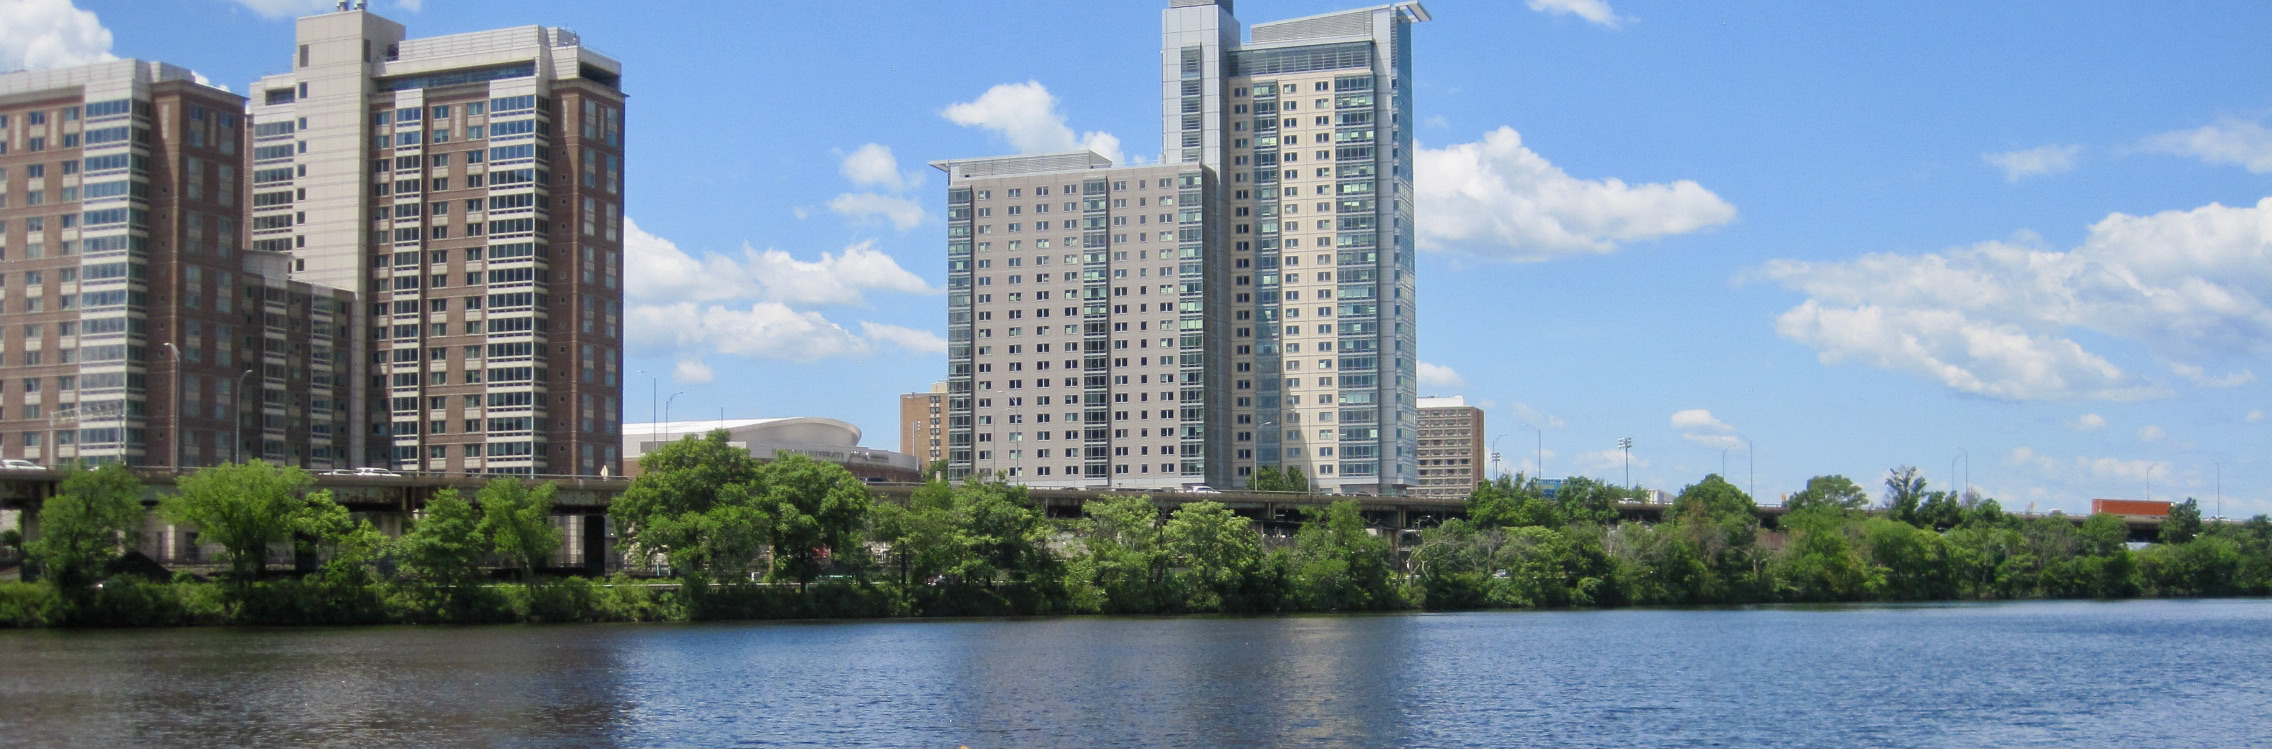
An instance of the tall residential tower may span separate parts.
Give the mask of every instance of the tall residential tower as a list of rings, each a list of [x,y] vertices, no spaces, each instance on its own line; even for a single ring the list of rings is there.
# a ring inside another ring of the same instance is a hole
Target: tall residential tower
[[[532,26],[409,40],[402,25],[343,3],[340,11],[298,19],[290,72],[264,77],[252,88],[251,247],[289,255],[295,278],[360,295],[348,333],[359,353],[349,364],[359,396],[347,400],[357,429],[350,447],[358,462],[417,470],[589,475],[616,470],[620,447],[623,153],[624,103],[620,63],[586,47],[568,30]]]
[[[1261,465],[1300,469],[1319,489],[1395,495],[1417,485],[1417,368],[1412,207],[1411,24],[1429,19],[1421,5],[1407,2],[1256,25],[1243,41],[1230,0],[1172,0],[1163,17],[1163,150],[1158,165],[1114,167],[1090,153],[939,162],[950,173],[949,474],[989,473],[1036,485],[1168,487],[1193,484],[1240,485]],[[1051,342],[1031,337],[1058,328]],[[1056,434],[1045,448],[1034,435]],[[1045,254],[1037,242],[1061,242]],[[1058,260],[1044,273],[1034,263]]]

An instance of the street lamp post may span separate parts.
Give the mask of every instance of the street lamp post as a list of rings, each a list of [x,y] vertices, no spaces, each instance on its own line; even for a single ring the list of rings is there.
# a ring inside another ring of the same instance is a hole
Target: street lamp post
[[[1719,474],[1723,481],[1725,480],[1727,472],[1726,464],[1728,452],[1735,446],[1735,443],[1728,443],[1723,449],[1721,458],[1722,468]]]
[[[668,418],[671,406],[676,397],[683,394],[686,391],[678,391],[664,400],[663,411],[663,419],[664,423],[668,423]],[[659,431],[662,427],[658,425],[658,443],[659,441]]]
[[[2216,471],[2216,487],[2217,509],[2215,519],[2222,521],[2222,503],[2221,480],[2221,461],[2213,458],[2212,461]]]
[[[1543,447],[1543,429],[1538,425],[1525,421],[1523,425],[1533,429],[1537,436],[1537,474],[1535,478],[1543,479],[1547,473],[1544,468]]]
[[[1500,457],[1500,453],[1497,446],[1499,441],[1505,438],[1506,435],[1502,434],[1492,439],[1490,456],[1491,462],[1491,469],[1494,475],[1492,478],[1497,478],[1497,474],[1501,473],[1499,466]]]
[[[1738,434],[1738,438],[1743,440],[1747,448],[1748,479],[1750,487],[1749,491],[1754,502],[1758,502],[1758,495],[1756,489],[1756,443],[1747,437]]]
[[[181,382],[182,359],[180,349],[172,342],[161,343],[171,353],[173,361],[171,382],[172,402],[170,409],[172,422],[169,435],[170,459],[170,466],[174,472],[179,473],[180,469],[181,443],[181,410],[183,389]]]
[[[659,395],[659,379],[657,375],[646,370],[638,370],[643,374],[649,374],[651,385],[650,419],[655,420],[658,415]],[[651,428],[651,442],[660,443],[661,422],[657,420]]]
[[[237,399],[233,414],[232,463],[241,463],[242,432],[244,396],[245,390],[251,376],[255,374],[255,370],[246,369],[240,375],[236,393]]]

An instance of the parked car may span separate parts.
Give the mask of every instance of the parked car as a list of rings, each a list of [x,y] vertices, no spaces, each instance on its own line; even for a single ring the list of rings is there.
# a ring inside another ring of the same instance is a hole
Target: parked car
[[[1195,494],[1220,494],[1221,492],[1207,485],[1195,485],[1184,490],[1184,493]]]
[[[29,471],[46,470],[43,466],[21,459],[6,459],[0,461],[0,470],[19,471]]]
[[[367,477],[400,477],[401,474],[382,468],[374,467],[361,467],[353,470],[353,475]]]

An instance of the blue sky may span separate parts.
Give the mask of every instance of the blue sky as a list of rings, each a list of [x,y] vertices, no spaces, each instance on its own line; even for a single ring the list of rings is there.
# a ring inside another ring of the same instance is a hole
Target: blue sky
[[[2272,511],[2264,353],[2272,346],[2272,155],[2271,5],[2259,3],[1691,3],[1632,0],[1438,0],[1416,34],[1423,390],[1482,403],[1508,470],[1535,470],[1542,436],[1547,474],[1621,478],[1615,440],[1633,437],[1633,480],[1673,491],[1721,468],[1771,502],[1818,474],[1841,473],[1873,488],[1891,466],[1919,465],[1938,488],[1961,480],[2014,508],[2085,510],[2091,497],[2214,498],[2220,473],[2227,515]],[[626,369],[655,371],[674,418],[819,415],[862,425],[870,445],[895,446],[895,394],[924,389],[943,372],[942,180],[924,161],[1084,146],[1144,159],[1157,153],[1157,1],[744,3],[376,1],[372,7],[425,36],[524,24],[567,26],[625,62],[629,109],[634,345]],[[330,4],[276,0],[0,0],[0,68],[62,64],[106,53],[181,63],[237,90],[288,63],[292,14]],[[1249,23],[1352,7],[1328,0],[1240,0]],[[649,383],[633,375],[626,419],[649,420]]]

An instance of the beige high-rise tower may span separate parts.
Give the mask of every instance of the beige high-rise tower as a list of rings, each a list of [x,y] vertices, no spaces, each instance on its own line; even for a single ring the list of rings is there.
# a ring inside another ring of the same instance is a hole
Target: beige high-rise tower
[[[1411,25],[1430,18],[1420,4],[1407,2],[1256,25],[1244,40],[1229,0],[1172,0],[1163,15],[1163,151],[1157,166],[1115,166],[1085,153],[939,162],[949,173],[949,475],[987,474],[1035,485],[1137,488],[1243,484],[1257,466],[1299,468],[1317,488],[1364,494],[1402,494],[1418,483],[1417,349],[1411,178],[1412,142]],[[1057,313],[1042,329],[1078,340],[1032,338],[1041,313]],[[1172,194],[1123,189],[1122,184],[1174,188]],[[1035,278],[1080,286],[1035,288]],[[1050,253],[1038,253],[1037,240],[1059,243]],[[1056,388],[1046,395],[1033,388],[1037,378]],[[1037,221],[1054,234],[1034,237]],[[1058,263],[1040,274],[1035,261]]]
[[[289,256],[295,278],[361,295],[346,331],[354,340],[347,408],[354,412],[350,452],[357,463],[420,470],[534,474],[595,474],[619,469],[622,324],[623,96],[620,63],[586,47],[568,30],[531,26],[411,40],[400,24],[342,3],[339,11],[299,19],[290,72],[265,77],[252,86],[251,245]]]

